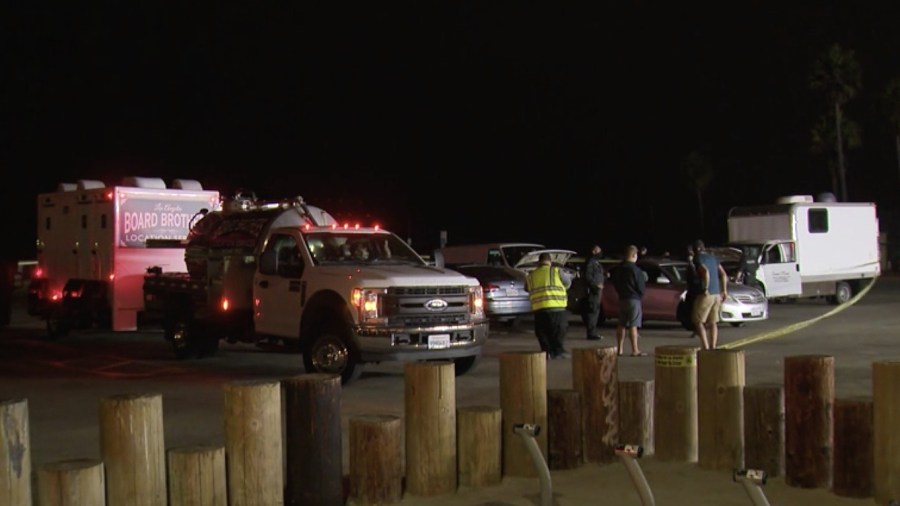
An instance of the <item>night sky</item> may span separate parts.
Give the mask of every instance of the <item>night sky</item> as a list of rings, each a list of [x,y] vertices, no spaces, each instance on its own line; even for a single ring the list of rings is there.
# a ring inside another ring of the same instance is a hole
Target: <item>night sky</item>
[[[825,161],[810,154],[810,128],[828,106],[809,89],[809,77],[815,58],[835,42],[855,52],[863,73],[863,89],[847,107],[847,114],[861,125],[863,144],[848,156],[849,200],[878,202],[883,225],[897,215],[900,180],[893,138],[879,99],[889,79],[900,76],[900,2],[818,2],[814,8],[764,2],[726,3],[717,11],[686,8],[683,3],[628,1],[529,5],[488,2],[324,4],[297,2],[279,8],[248,3],[203,8],[129,2],[123,7],[8,5],[3,8],[2,170],[5,177],[3,211],[13,236],[8,243],[17,258],[34,257],[35,195],[79,179],[100,179],[112,186],[128,176],[196,179],[226,194],[245,188],[272,200],[299,195],[342,218],[380,222],[429,254],[444,229],[454,244],[476,241],[528,241],[585,251],[596,241],[615,251],[627,243],[646,244],[654,251],[677,248],[700,235],[711,243],[725,240],[727,210],[734,205],[770,203],[781,194],[816,194],[831,190]],[[705,220],[679,166],[694,150],[703,152],[714,168],[714,178],[704,196]]]

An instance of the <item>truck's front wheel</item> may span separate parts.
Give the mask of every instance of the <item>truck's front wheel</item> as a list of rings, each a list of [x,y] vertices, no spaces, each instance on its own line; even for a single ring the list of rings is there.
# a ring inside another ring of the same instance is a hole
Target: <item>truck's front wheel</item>
[[[363,369],[356,350],[337,334],[327,331],[320,334],[310,341],[303,351],[304,366],[308,373],[323,373],[340,375],[342,384],[347,384],[359,378]]]
[[[480,361],[481,357],[481,354],[470,356],[454,359],[455,373],[456,376],[461,376],[467,373],[476,367]]]

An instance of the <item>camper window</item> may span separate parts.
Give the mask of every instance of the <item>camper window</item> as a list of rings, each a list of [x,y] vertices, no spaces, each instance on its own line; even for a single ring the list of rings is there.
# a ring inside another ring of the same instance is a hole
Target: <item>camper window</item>
[[[808,231],[811,233],[828,233],[828,209],[808,209]]]

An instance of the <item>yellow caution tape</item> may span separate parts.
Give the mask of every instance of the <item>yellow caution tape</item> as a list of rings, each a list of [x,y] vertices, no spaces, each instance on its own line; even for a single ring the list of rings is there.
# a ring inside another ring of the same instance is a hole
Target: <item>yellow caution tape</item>
[[[876,276],[863,290],[858,293],[847,302],[836,307],[824,314],[808,320],[796,323],[780,328],[720,345],[717,347],[721,349],[729,349],[741,347],[750,344],[773,339],[802,329],[810,326],[819,321],[832,316],[850,307],[863,297],[874,285],[877,278]]]

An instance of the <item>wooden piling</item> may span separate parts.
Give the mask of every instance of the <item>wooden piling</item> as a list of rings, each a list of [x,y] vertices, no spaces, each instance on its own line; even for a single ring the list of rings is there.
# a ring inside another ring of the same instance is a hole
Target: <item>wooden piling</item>
[[[168,484],[169,506],[227,506],[227,489],[225,463],[225,450],[223,446],[212,446],[200,445],[171,448],[167,451],[168,473]]]
[[[617,351],[615,346],[576,348],[572,354],[573,387],[580,393],[583,421],[584,457],[587,462],[602,463],[612,462],[616,459],[615,448],[619,441],[619,413]]]
[[[661,461],[696,462],[698,457],[697,368],[697,356],[698,348],[694,346],[662,346],[655,349],[654,426],[654,435],[655,457]]]
[[[31,477],[32,471],[29,427],[28,404],[27,399],[0,399],[0,499],[7,499],[9,503],[15,505],[19,504],[30,505],[32,500],[31,485]]]
[[[498,407],[484,406],[459,407],[457,416],[458,424],[457,434],[458,442],[459,485],[476,488],[499,484],[502,477],[502,453],[501,444],[502,420],[501,411]]]
[[[129,395],[105,397],[100,402],[100,447],[106,475],[106,501],[109,506],[167,506],[166,465],[162,398],[161,394]]]
[[[790,486],[806,488],[832,488],[833,442],[834,368],[834,357],[822,355],[803,355],[784,358],[785,411],[785,457],[786,463],[785,482]]]
[[[503,476],[537,477],[537,470],[528,449],[521,436],[514,432],[514,424],[536,424],[541,428],[535,438],[545,460],[548,454],[547,447],[547,397],[546,354],[542,352],[506,352],[500,354],[499,360],[500,372],[500,392],[503,428],[502,442],[503,456]]]
[[[458,482],[457,465],[455,367],[453,361],[407,362],[404,369],[405,397],[406,470],[407,490],[410,494],[421,496],[434,496],[456,492]]]
[[[886,505],[893,500],[900,500],[900,433],[898,429],[900,425],[900,361],[883,361],[873,363],[873,416],[874,448],[874,497],[878,505]]]
[[[548,393],[548,465],[551,470],[558,470],[573,469],[581,466],[584,461],[583,456],[583,418],[580,393],[573,389],[550,389]]]
[[[37,506],[102,506],[106,504],[105,476],[103,462],[93,459],[77,459],[53,462],[39,466],[37,470]],[[29,503],[8,503],[12,504],[31,504]],[[177,506],[174,502],[171,506]]]
[[[358,505],[385,505],[400,502],[402,498],[402,425],[400,417],[387,415],[360,415],[349,418],[349,502]]]
[[[341,411],[341,376],[334,374],[309,373],[282,380],[282,391],[285,412],[286,464],[287,472],[285,503],[290,505],[344,506],[343,483],[343,461]]]
[[[251,506],[266,505],[279,506],[284,504],[284,480],[281,385],[277,380],[249,380],[233,382],[225,385],[225,443],[229,506]]]
[[[836,398],[834,404],[834,437],[833,492],[838,496],[862,498],[873,497],[873,479],[874,454],[873,439],[873,403],[871,397],[861,398]]]
[[[619,413],[619,442],[625,444],[641,445],[645,457],[654,454],[653,404],[654,392],[654,380],[632,380],[630,381],[619,381],[618,391],[620,408]]]
[[[743,350],[711,349],[698,351],[698,463],[700,467],[713,470],[731,470],[744,468],[744,439],[743,390],[745,383],[745,364]]]
[[[769,477],[783,477],[785,472],[784,453],[784,431],[785,415],[783,386],[779,383],[763,383],[744,386],[744,430],[745,466],[749,469],[757,469],[765,471]]]

